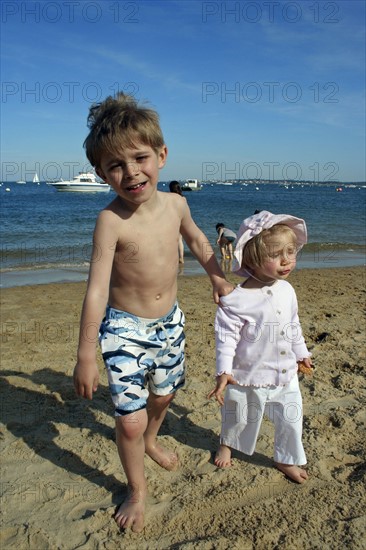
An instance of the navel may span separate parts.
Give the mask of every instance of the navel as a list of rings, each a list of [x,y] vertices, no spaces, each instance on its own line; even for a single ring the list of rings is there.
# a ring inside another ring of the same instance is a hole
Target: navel
[[[161,294],[157,294],[156,296],[156,300],[159,300],[161,298]]]

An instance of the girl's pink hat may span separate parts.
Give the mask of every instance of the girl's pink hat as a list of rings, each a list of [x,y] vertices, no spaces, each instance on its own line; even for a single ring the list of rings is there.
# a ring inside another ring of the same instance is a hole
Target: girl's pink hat
[[[232,271],[238,275],[248,276],[249,272],[242,265],[243,250],[248,241],[266,229],[278,224],[282,224],[291,228],[296,235],[298,248],[302,248],[307,241],[307,228],[304,220],[287,214],[280,214],[276,215],[264,210],[245,219],[240,226],[237,236],[234,254],[234,261]]]

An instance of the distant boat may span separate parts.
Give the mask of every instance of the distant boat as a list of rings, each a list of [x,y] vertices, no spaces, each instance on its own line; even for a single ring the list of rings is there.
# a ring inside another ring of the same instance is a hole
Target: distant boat
[[[19,184],[23,184],[22,185],[26,184],[26,181],[22,180],[20,180],[15,183]]]
[[[40,182],[39,177],[38,179],[38,175],[36,172],[33,178],[33,183],[35,183],[39,184]]]
[[[110,186],[103,182],[97,182],[96,177],[93,173],[85,172],[80,172],[78,176],[76,176],[70,181],[64,181],[48,182],[48,186],[49,185],[53,187],[58,191],[63,192],[87,192],[91,193],[100,192],[110,192]]]
[[[196,191],[201,190],[202,186],[201,185],[197,179],[187,179],[186,181],[181,188],[183,192],[184,191]]]

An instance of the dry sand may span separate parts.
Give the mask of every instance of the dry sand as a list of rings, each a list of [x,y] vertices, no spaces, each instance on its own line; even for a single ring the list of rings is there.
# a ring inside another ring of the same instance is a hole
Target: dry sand
[[[272,466],[273,430],[270,422],[264,421],[255,454],[251,458],[235,453],[233,468],[225,470],[216,469],[212,459],[219,440],[220,414],[218,404],[205,398],[214,383],[214,344],[213,323],[215,307],[212,301],[209,280],[205,277],[181,277],[179,281],[179,301],[187,316],[187,386],[176,396],[161,430],[161,437],[166,446],[179,452],[181,467],[177,472],[166,472],[146,456],[145,460],[149,491],[146,525],[142,534],[120,533],[112,517],[115,508],[125,495],[125,479],[115,448],[113,410],[100,357],[101,384],[92,403],[75,397],[72,381],[80,310],[86,283],[53,284],[7,289],[2,292],[2,512],[1,549],[174,549],[323,549],[366,548],[365,441],[365,326],[364,322],[365,290],[363,268],[300,270],[290,277],[297,292],[303,331],[316,363],[315,375],[301,381],[304,404],[304,444],[308,459],[309,481],[302,487],[288,480]]]

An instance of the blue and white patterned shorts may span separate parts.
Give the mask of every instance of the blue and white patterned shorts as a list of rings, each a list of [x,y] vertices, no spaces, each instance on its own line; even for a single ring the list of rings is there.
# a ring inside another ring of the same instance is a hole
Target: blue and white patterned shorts
[[[177,303],[168,314],[159,319],[145,319],[126,312],[115,309],[108,306],[106,310],[106,315],[101,324],[99,338],[103,357],[107,371],[110,391],[115,407],[115,416],[122,416],[142,409],[146,407],[149,390],[156,395],[167,396],[183,386],[185,381],[184,360],[184,351],[185,339],[184,328],[185,318]]]

